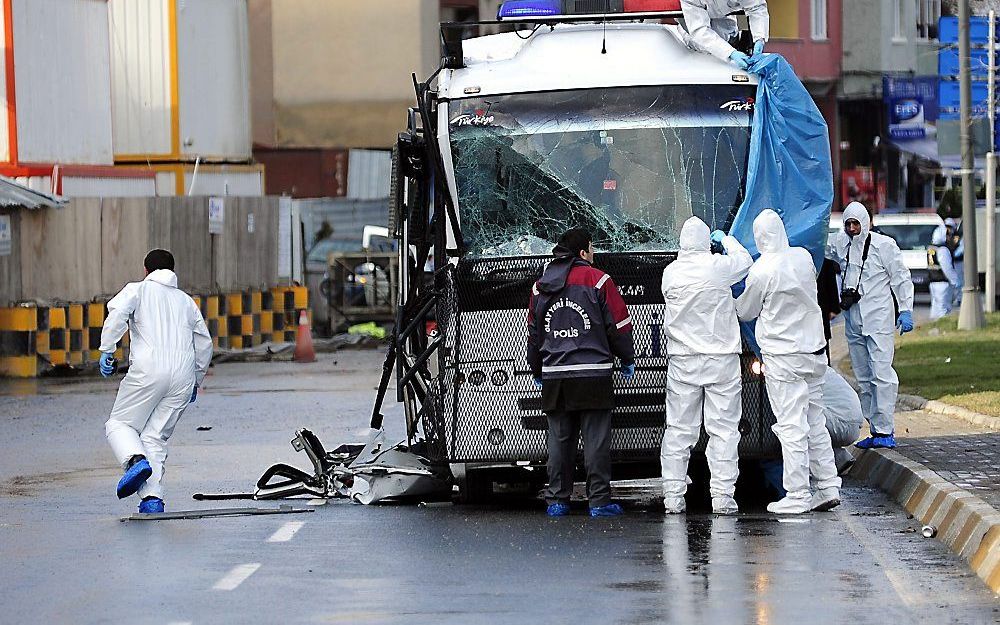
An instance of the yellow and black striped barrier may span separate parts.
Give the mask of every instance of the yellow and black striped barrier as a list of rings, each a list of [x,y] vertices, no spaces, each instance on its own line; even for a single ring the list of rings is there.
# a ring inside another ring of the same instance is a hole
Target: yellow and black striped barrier
[[[97,301],[53,306],[25,306],[0,308],[0,376],[17,377],[35,377],[55,367],[79,367],[97,363],[100,357],[99,349],[102,329],[107,313],[106,302]],[[265,342],[295,342],[299,313],[305,309],[312,323],[307,287],[290,286],[230,293],[192,296],[201,311],[217,349],[243,349],[257,346]],[[116,358],[123,362],[128,356],[129,336],[126,332],[115,353]]]

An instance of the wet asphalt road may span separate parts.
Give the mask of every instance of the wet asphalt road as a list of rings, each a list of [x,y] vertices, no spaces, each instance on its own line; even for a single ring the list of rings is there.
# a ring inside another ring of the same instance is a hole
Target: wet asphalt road
[[[965,565],[937,542],[921,538],[916,524],[878,493],[856,483],[846,484],[844,505],[832,512],[782,520],[758,512],[729,518],[702,514],[665,518],[659,512],[635,509],[619,519],[589,519],[579,510],[570,517],[549,520],[536,506],[492,507],[368,507],[336,501],[305,514],[159,522],[119,522],[136,502],[118,502],[112,492],[119,475],[103,437],[103,422],[113,400],[114,385],[91,379],[81,382],[1,383],[0,409],[0,559],[3,563],[0,622],[21,623],[992,623],[1000,622],[1000,602]],[[381,353],[364,351],[322,356],[320,364],[226,364],[215,368],[198,403],[188,411],[175,432],[167,477],[168,509],[252,505],[248,502],[199,503],[188,498],[195,492],[247,490],[270,463],[308,464],[288,443],[296,427],[311,426],[329,447],[364,436]],[[394,406],[385,419],[398,432],[401,414]]]

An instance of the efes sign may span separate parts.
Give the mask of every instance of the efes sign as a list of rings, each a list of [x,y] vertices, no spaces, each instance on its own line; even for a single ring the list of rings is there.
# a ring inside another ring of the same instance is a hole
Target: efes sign
[[[903,98],[890,98],[889,105],[889,137],[895,139],[917,139],[926,137],[925,120],[923,101],[919,98]]]

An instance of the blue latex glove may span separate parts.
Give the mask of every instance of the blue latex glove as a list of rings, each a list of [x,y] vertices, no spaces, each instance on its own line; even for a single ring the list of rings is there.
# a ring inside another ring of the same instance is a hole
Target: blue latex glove
[[[198,385],[194,385],[192,395],[189,402],[189,403],[193,403],[196,401],[198,393]]]
[[[739,51],[734,51],[729,58],[736,66],[743,70],[748,70],[750,65],[750,57],[743,53]]]
[[[115,368],[114,357],[112,353],[102,353],[99,362],[99,366],[100,372],[103,377],[109,377],[114,374]]]
[[[764,51],[764,47],[765,43],[763,39],[758,39],[760,40],[755,41],[753,49],[753,56],[761,55]]]
[[[632,379],[635,373],[635,367],[634,363],[622,367],[621,372],[623,379],[628,380]]]
[[[897,321],[897,329],[899,329],[900,335],[912,331],[914,328],[914,324],[911,311],[900,311]]]
[[[542,388],[543,384],[543,382],[541,378],[535,377],[534,376],[533,381],[536,387],[541,388]]]

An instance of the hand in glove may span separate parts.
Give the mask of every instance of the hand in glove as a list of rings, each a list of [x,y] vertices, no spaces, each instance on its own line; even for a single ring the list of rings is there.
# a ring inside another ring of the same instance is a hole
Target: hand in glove
[[[115,373],[115,360],[113,354],[105,352],[101,354],[99,361],[99,366],[100,372],[103,377],[109,377]]]
[[[743,70],[748,70],[750,65],[750,58],[745,54],[739,51],[734,51],[729,57],[730,61],[731,61],[738,67]]]
[[[715,230],[710,235],[710,248],[711,252],[719,254],[725,254],[725,249],[722,244],[722,242],[726,234],[720,230]]]
[[[542,388],[543,386],[543,382],[541,378],[535,377],[533,379],[534,385],[538,388]]]
[[[901,335],[911,331],[914,329],[914,324],[911,311],[903,311],[899,313],[896,326]]]
[[[634,363],[622,367],[621,372],[623,379],[628,380],[632,379],[635,373],[635,367]]]
[[[761,55],[764,51],[764,47],[765,43],[763,39],[759,39],[754,43],[753,52],[753,56],[757,56]]]

